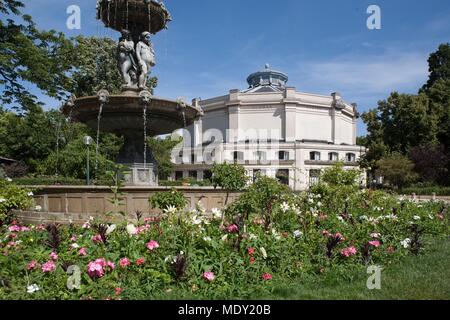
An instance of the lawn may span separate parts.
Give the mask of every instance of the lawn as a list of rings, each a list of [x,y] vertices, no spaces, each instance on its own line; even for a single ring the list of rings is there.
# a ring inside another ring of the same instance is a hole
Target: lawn
[[[254,300],[446,300],[450,299],[450,240],[431,238],[427,240],[427,253],[417,256],[409,256],[398,262],[383,268],[381,281],[382,285],[381,290],[367,290],[366,283],[368,276],[365,268],[358,270],[349,271],[345,277],[331,273],[319,276],[307,276],[291,281],[275,281],[267,288],[255,288],[254,294],[247,299]],[[161,299],[196,299],[194,294],[181,291],[175,291],[157,298]]]

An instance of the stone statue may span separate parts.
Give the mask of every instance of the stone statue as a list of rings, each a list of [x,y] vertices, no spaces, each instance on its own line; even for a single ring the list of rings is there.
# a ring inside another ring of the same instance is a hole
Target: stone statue
[[[140,37],[140,40],[136,46],[136,55],[137,61],[139,68],[139,74],[138,85],[140,89],[147,89],[146,82],[147,84],[147,76],[149,72],[151,67],[155,65],[155,53],[152,46],[150,36],[150,32],[143,32]]]
[[[137,66],[135,58],[135,49],[134,42],[131,38],[131,33],[127,30],[122,30],[122,36],[119,40],[118,49],[118,56],[119,70],[122,76],[124,83],[124,87],[131,87],[137,85],[137,75],[136,77],[137,70]]]

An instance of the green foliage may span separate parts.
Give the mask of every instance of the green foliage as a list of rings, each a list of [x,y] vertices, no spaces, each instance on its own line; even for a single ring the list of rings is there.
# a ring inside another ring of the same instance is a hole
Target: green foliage
[[[427,83],[423,88],[425,91],[430,89],[439,81],[443,79],[450,79],[450,42],[445,44],[441,44],[436,52],[432,53],[428,61],[429,67],[429,79]]]
[[[173,149],[183,141],[183,138],[181,137],[170,136],[163,139],[150,137],[147,140],[148,145],[151,150],[153,156],[157,163],[158,167],[158,172],[160,180],[166,180],[174,170],[174,165],[171,159],[171,153]]]
[[[59,99],[66,97],[66,86],[69,80],[69,72],[72,68],[71,59],[67,59],[73,51],[73,44],[65,38],[63,33],[54,31],[41,31],[37,29],[30,16],[21,14],[20,9],[24,6],[22,1],[0,0],[0,41],[0,78],[1,94],[0,101],[5,104],[10,104],[22,111],[40,104],[34,94],[26,88],[26,83],[31,83],[47,95]],[[23,20],[23,24],[16,22]]]
[[[84,144],[82,136],[81,137],[71,142],[62,150],[58,153],[54,152],[50,154],[48,158],[38,167],[38,173],[44,175],[50,175],[55,172],[57,165],[59,169],[58,171],[62,176],[80,179],[86,178],[87,172],[87,148],[89,148],[90,152],[89,160],[91,177],[95,177],[97,179],[104,179],[108,170],[113,168],[114,163],[103,156],[100,152],[96,160],[96,149],[95,145],[91,145],[88,147]]]
[[[126,214],[122,209],[125,204],[124,200],[126,195],[121,190],[124,186],[124,176],[129,173],[126,166],[115,164],[117,165],[113,165],[113,170],[106,171],[106,175],[110,181],[110,188],[113,194],[113,197],[107,200],[113,205],[113,210],[106,214],[110,216],[112,215],[119,214],[124,217]]]
[[[152,197],[150,197],[149,201],[152,207],[156,209],[165,210],[169,209],[169,207],[173,207],[178,210],[182,210],[187,206],[187,201],[183,193],[176,190],[177,189],[173,189],[168,192],[159,192],[155,193]]]
[[[11,218],[10,214],[11,210],[20,210],[27,209],[31,207],[33,203],[33,198],[29,195],[32,190],[25,189],[18,186],[4,179],[0,179],[0,226],[4,223],[9,221]]]
[[[361,172],[358,170],[344,170],[344,163],[339,163],[334,166],[325,170],[324,171],[321,176],[321,181],[329,185],[338,187],[347,186],[360,187],[359,179],[360,175],[361,177]]]
[[[401,188],[406,187],[417,179],[417,175],[413,172],[414,163],[406,157],[399,153],[395,152],[391,154],[378,161],[378,168],[379,174],[383,176],[386,181],[395,186]]]
[[[331,211],[340,212],[345,211],[349,204],[349,196],[356,193],[360,189],[361,185],[360,178],[362,173],[358,170],[345,170],[343,163],[339,163],[334,166],[323,171],[321,175],[320,183],[311,188],[311,193],[319,196],[318,203],[320,204],[318,209],[325,208]]]
[[[367,126],[368,134],[361,143],[369,149],[362,162],[362,167],[370,168],[370,172],[373,176],[377,169],[378,161],[393,152],[398,152],[404,155],[409,155],[411,149],[428,144],[441,145],[445,146],[445,156],[450,160],[450,77],[450,44],[441,44],[438,50],[430,55],[429,64],[430,77],[428,81],[417,95],[401,94],[394,92],[385,100],[379,102],[377,108],[364,113],[362,118]],[[446,178],[441,183],[450,184],[450,178]],[[450,171],[450,161],[447,161],[447,171]],[[436,171],[433,175],[440,175]]]

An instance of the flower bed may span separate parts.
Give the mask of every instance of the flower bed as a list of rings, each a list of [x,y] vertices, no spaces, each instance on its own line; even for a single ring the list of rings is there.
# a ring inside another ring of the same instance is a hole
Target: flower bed
[[[330,274],[330,272],[344,278],[349,271],[365,265],[387,265],[408,255],[416,255],[428,249],[423,242],[424,236],[449,237],[449,208],[443,203],[420,204],[406,200],[402,201],[383,192],[357,191],[337,197],[336,191],[319,188],[312,193],[294,194],[273,181],[261,180],[261,184],[256,184],[222,214],[218,209],[208,213],[200,206],[188,213],[181,214],[182,209],[174,206],[167,207],[163,216],[132,224],[128,221],[116,226],[92,219],[79,226],[23,226],[16,220],[0,228],[0,299],[147,299],[173,291],[190,292],[198,298],[251,298],[254,290],[270,290],[271,282],[278,280],[294,279],[300,276]],[[265,204],[261,214],[258,210],[260,204]]]

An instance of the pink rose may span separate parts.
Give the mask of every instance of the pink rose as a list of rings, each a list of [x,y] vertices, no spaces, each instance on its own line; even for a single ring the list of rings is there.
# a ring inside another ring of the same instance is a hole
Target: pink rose
[[[27,266],[27,269],[30,270],[30,271],[35,269],[37,264],[37,261],[33,261],[35,260],[31,261]]]
[[[139,258],[138,260],[137,258],[136,264],[139,266],[143,265],[145,262],[145,258]]]
[[[266,281],[274,279],[273,278],[273,276],[271,274],[267,273],[265,273],[262,277],[262,279]]]
[[[87,252],[85,248],[81,248],[78,253],[79,256],[86,256],[87,254]]]
[[[56,270],[56,263],[55,265],[54,261],[50,261],[46,262],[43,266],[42,264],[42,270],[44,273],[48,273],[52,272]]]
[[[230,233],[238,233],[239,231],[239,227],[237,225],[233,224],[229,226],[226,229],[227,232]]]
[[[107,267],[108,267],[112,270],[116,269],[115,268],[115,264],[113,262],[109,261],[107,263]]]
[[[148,245],[146,245],[148,249],[152,251],[160,247],[160,246],[156,241],[152,240],[148,243],[146,244]]]
[[[104,274],[103,265],[96,260],[97,261],[91,262],[88,265],[88,273],[91,278],[100,278],[104,276]]]
[[[345,257],[349,257],[355,255],[357,253],[357,249],[356,248],[352,246],[353,247],[346,248],[342,250],[341,251],[341,255]]]
[[[121,268],[125,268],[131,264],[128,258],[122,258],[119,263],[121,267]]]
[[[370,245],[377,248],[381,246],[381,245],[380,241],[376,240],[372,241],[370,241],[369,244]]]
[[[97,244],[102,242],[103,241],[101,235],[98,235],[94,236],[91,238],[93,242]]]
[[[53,252],[50,254],[50,257],[53,261],[57,261],[58,260],[58,256],[57,253]]]
[[[214,273],[212,272],[206,272],[203,274],[203,278],[207,281],[211,282],[214,281],[215,277]]]

